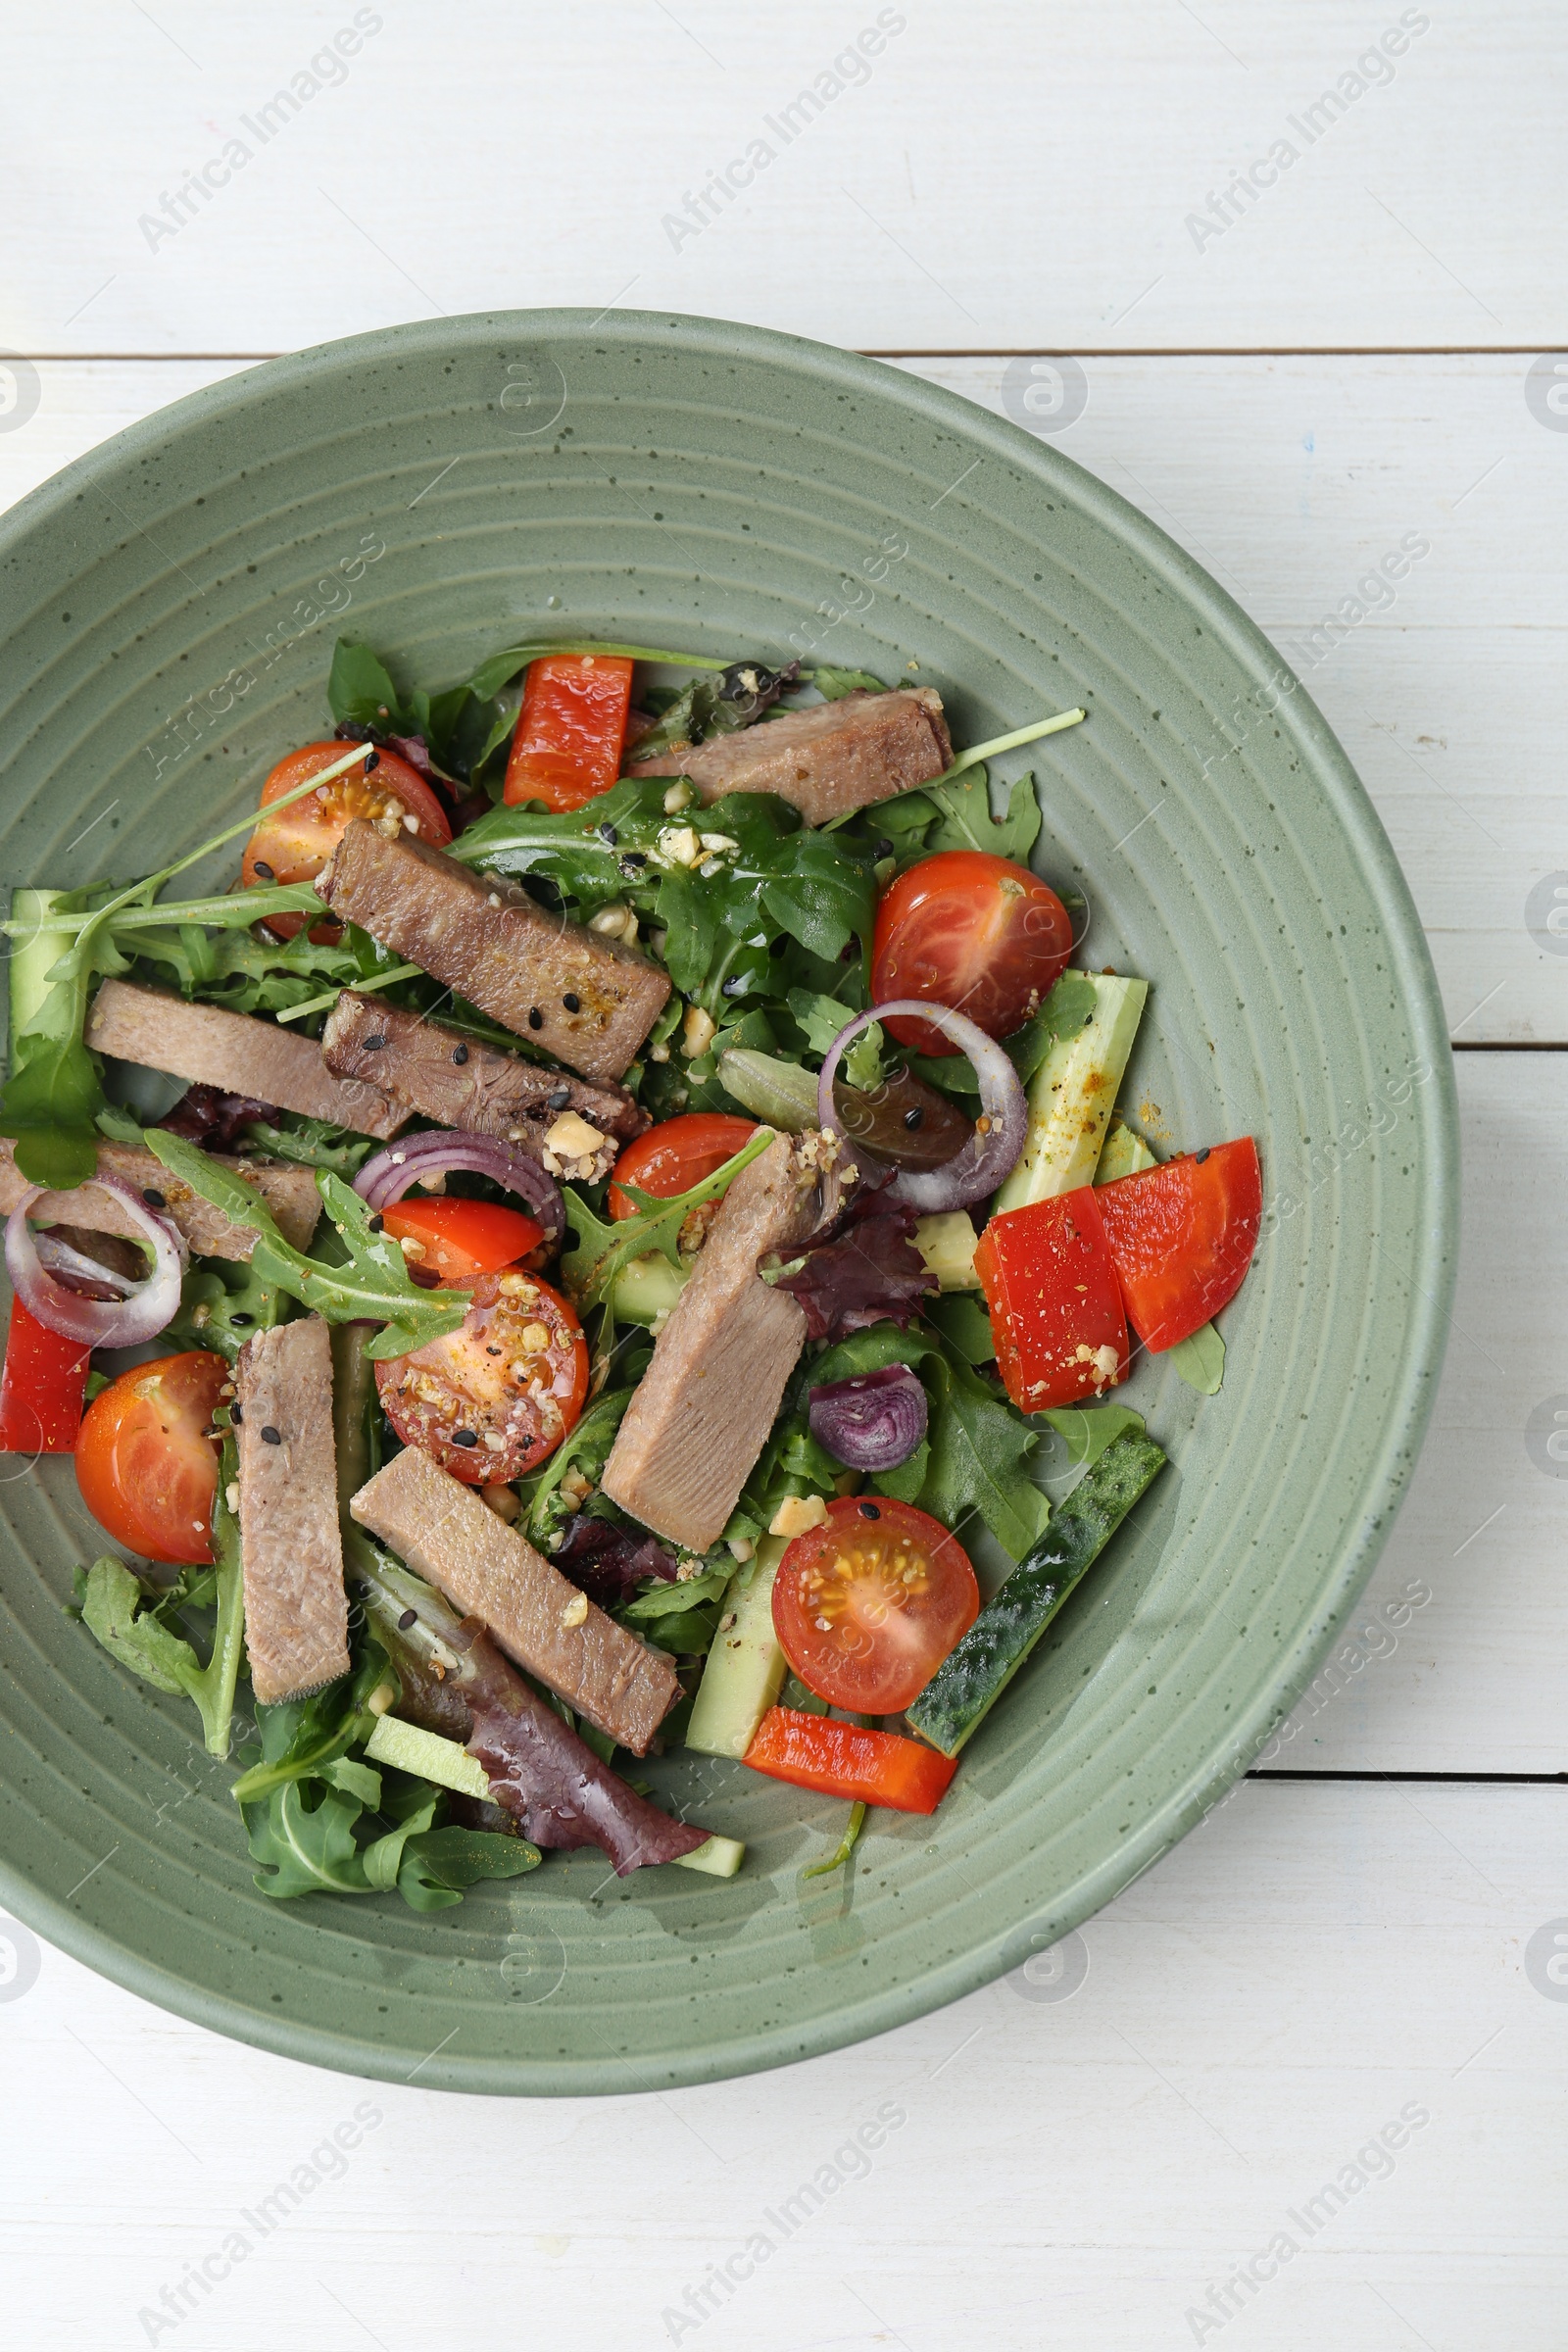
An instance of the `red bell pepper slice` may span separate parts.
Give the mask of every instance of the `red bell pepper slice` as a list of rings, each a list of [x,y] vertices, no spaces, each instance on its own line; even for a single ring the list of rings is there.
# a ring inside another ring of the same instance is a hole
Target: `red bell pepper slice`
[[[1255,1143],[1248,1136],[1111,1182],[1098,1189],[1098,1205],[1132,1327],[1152,1353],[1167,1350],[1201,1327],[1233,1298],[1250,1268],[1260,1226],[1262,1203],[1260,1171]]]
[[[578,808],[609,788],[618,777],[632,684],[633,662],[623,658],[588,654],[552,656],[533,661],[527,671],[521,708],[509,759],[503,798],[509,806],[538,801],[557,813]]]
[[[984,1229],[973,1260],[990,1309],[1000,1370],[1010,1399],[1025,1414],[1069,1405],[1126,1379],[1129,1363],[1127,1320],[1095,1188],[1084,1188],[995,1216]]]
[[[827,1795],[915,1814],[933,1813],[956,1768],[956,1761],[908,1739],[775,1705],[765,1715],[743,1761],[763,1774]]]
[[[13,1304],[0,1386],[0,1452],[33,1455],[74,1452],[81,1422],[91,1348],[58,1334],[41,1324],[18,1298]]]

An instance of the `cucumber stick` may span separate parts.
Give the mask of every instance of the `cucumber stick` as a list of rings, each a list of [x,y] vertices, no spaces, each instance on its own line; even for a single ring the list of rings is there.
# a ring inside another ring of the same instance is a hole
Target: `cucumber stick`
[[[379,1719],[364,1750],[371,1760],[476,1798],[489,1800],[490,1782],[478,1760],[457,1742],[386,1714]],[[734,1877],[746,1853],[743,1841],[711,1835],[704,1845],[677,1859],[679,1866],[716,1877]]]
[[[618,1322],[652,1326],[674,1305],[688,1277],[662,1252],[655,1250],[630,1261],[615,1278],[612,1289],[613,1311]]]
[[[956,1756],[1034,1647],[1041,1636],[1167,1458],[1157,1445],[1144,1435],[1129,1432],[1114,1440],[1053,1515],[1049,1530],[1011,1573],[906,1713],[909,1727],[945,1755]]]
[[[720,1614],[720,1629],[711,1646],[687,1727],[685,1746],[703,1753],[735,1758],[745,1757],[765,1712],[777,1701],[787,1663],[773,1632],[772,1595],[775,1573],[791,1539],[768,1536],[760,1543],[754,1564],[737,1572],[725,1592]]]
[[[44,933],[35,928],[54,912],[65,893],[47,889],[20,888],[12,892],[12,919],[23,927],[16,935],[21,942],[9,963],[9,1069],[14,1075],[18,1067],[19,1039],[31,1029],[48,994],[47,973],[65,951],[67,940],[61,933]]]
[[[995,1198],[999,1213],[1063,1195],[1091,1182],[1148,995],[1148,984],[1141,979],[1074,972],[1073,983],[1087,980],[1094,990],[1095,1007],[1087,1022],[1054,1044],[1029,1087],[1029,1126],[1021,1159]]]
[[[1217,1394],[1222,1383],[1225,1346],[1214,1324],[1210,1320],[1167,1352],[1172,1367],[1186,1384],[1204,1396]],[[1094,1180],[1097,1186],[1141,1172],[1159,1163],[1144,1140],[1125,1124],[1117,1123],[1106,1137]]]

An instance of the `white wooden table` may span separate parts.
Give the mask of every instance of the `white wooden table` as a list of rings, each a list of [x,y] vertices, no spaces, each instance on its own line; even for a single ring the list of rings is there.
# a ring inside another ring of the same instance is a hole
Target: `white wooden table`
[[[7,2343],[28,2352],[177,2342],[183,2352],[505,2345],[812,2347],[1125,2352],[1220,2338],[1253,2352],[1561,2352],[1568,1943],[1563,1709],[1565,1486],[1544,1440],[1567,1386],[1560,1170],[1568,1144],[1568,941],[1547,924],[1568,870],[1563,713],[1568,393],[1553,394],[1549,354],[1568,343],[1561,263],[1563,44],[1555,13],[1522,0],[1412,9],[1217,0],[1001,0],[744,12],[711,0],[602,0],[596,9],[88,0],[11,16],[0,163],[7,235],[0,341],[37,369],[36,412],[0,431],[0,504],[123,424],[252,358],[439,310],[616,302],[742,318],[878,352],[996,408],[1015,354],[1074,353],[1088,400],[1059,441],[1190,546],[1301,667],[1371,789],[1412,883],[1448,1004],[1465,1127],[1467,1227],[1448,1363],[1421,1474],[1348,1644],[1271,1759],[1203,1828],[1066,1945],[1059,1974],[1004,1983],[882,2040],[788,2072],[661,2098],[509,2104],[362,2084],[254,2053],[166,2017],[28,1939],[0,2007],[0,2218]],[[707,2285],[774,2207],[890,2100],[904,2120],[823,2212],[727,2296]],[[225,2279],[223,2239],[357,2108],[375,2119],[351,2156]],[[1426,543],[1399,591],[1315,658],[1310,634],[1407,533]],[[731,204],[701,191],[759,139],[775,150]],[[330,37],[358,24],[361,45],[338,70]]]

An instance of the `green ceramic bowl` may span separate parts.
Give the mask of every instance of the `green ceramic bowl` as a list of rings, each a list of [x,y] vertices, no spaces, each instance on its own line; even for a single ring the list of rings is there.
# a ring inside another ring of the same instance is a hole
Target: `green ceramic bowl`
[[[541,312],[400,327],[260,367],[149,418],[68,469],[0,521],[5,598],[0,879],[64,884],[143,871],[243,810],[280,752],[322,729],[326,666],[338,631],[368,640],[419,682],[461,677],[480,654],[542,632],[839,662],[940,686],[961,744],[1081,702],[1090,723],[1040,748],[1043,872],[1088,897],[1087,960],[1146,974],[1153,993],[1128,1094],[1154,1133],[1186,1146],[1250,1131],[1261,1147],[1269,1213],[1252,1274],[1225,1320],[1229,1372],[1211,1401],[1146,1360],[1129,1392],[1175,1461],[976,1740],[934,1820],[874,1815],[852,1873],[803,1884],[799,1871],[837,1842],[843,1808],[695,1758],[653,1767],[662,1787],[703,1777],[699,1818],[750,1842],[744,1875],[724,1885],[667,1869],[616,1883],[596,1854],[572,1856],[431,1918],[384,1898],[270,1902],[255,1888],[222,1768],[192,1744],[193,1711],[133,1682],[62,1613],[74,1562],[100,1547],[66,1462],[7,1463],[0,1598],[0,1900],[71,1952],[171,2010],[294,2057],[456,2089],[554,2093],[664,2087],[774,2065],[889,2028],[989,1981],[1093,1913],[1198,1823],[1288,1708],[1369,1574],[1414,1461],[1438,1373],[1451,1272],[1458,1168],[1448,1058],[1435,982],[1409,896],[1365,794],[1316,710],[1233,602],[1151,522],[1047,444],[902,372],[788,337],[702,319]]]

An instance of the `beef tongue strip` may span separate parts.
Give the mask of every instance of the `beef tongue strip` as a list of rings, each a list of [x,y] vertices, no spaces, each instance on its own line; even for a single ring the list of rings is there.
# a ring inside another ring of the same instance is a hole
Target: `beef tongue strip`
[[[465,1035],[459,1030],[352,990],[343,991],[329,1016],[320,1043],[325,1065],[339,1077],[366,1081],[398,1104],[450,1129],[499,1138],[518,1146],[555,1173],[594,1182],[610,1172],[620,1142],[644,1132],[652,1122],[627,1091],[616,1084],[593,1085],[560,1070],[548,1069]],[[551,1137],[576,1149],[555,1149]]]
[[[366,819],[350,822],[314,888],[337,915],[357,923],[392,953],[416,964],[520,1037],[596,1083],[618,1080],[632,1062],[671,992],[667,973],[634,950],[544,908],[519,886],[499,874],[477,874],[457,859],[405,834],[389,842]]]
[[[632,774],[685,774],[707,806],[732,792],[769,792],[796,807],[809,824],[819,825],[938,778],[952,762],[952,748],[940,698],[933,690],[918,688],[878,694],[858,689],[836,701],[794,711],[759,727],[714,736],[695,747],[683,746],[630,765]]]

